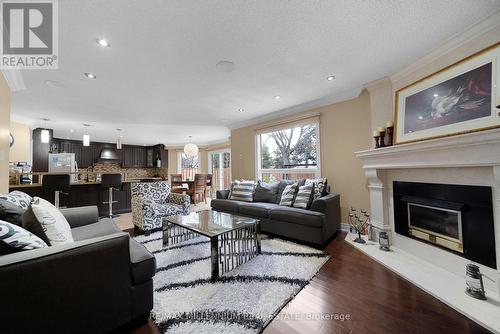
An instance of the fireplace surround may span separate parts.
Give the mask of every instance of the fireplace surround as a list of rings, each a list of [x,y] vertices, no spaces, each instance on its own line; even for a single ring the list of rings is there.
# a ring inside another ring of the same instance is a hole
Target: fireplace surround
[[[488,186],[479,186],[444,184],[393,181],[394,227],[396,233],[445,249],[465,258],[492,268],[497,269],[496,259],[492,193],[492,188]]]
[[[489,278],[485,280],[485,287],[491,294],[500,295],[500,128],[486,131],[399,145],[377,149],[355,152],[356,156],[361,160],[367,180],[370,199],[370,205],[373,240],[377,240],[377,234],[382,231],[387,232],[393,248],[424,261],[429,265],[448,271],[455,276],[458,285],[463,279],[465,265],[472,262],[480,265],[481,272]],[[407,202],[399,209],[398,196],[408,196],[452,202],[456,204],[466,204],[469,199],[475,200],[482,196],[470,195],[465,198],[434,197],[424,192],[399,194],[397,182],[403,182],[427,184],[424,190],[429,189],[429,184],[448,185],[450,193],[455,194],[455,186],[462,185],[474,187],[487,187],[482,190],[489,196],[487,201],[492,208],[488,216],[489,220],[492,216],[493,226],[488,225],[492,232],[488,232],[490,240],[494,240],[494,246],[490,246],[485,260],[475,254],[484,253],[477,251],[481,246],[482,239],[478,238],[471,244],[468,239],[470,234],[479,233],[469,231],[484,223],[485,219],[480,219],[479,224],[471,224],[477,220],[472,220],[467,216],[469,209],[466,205],[457,211],[462,210],[462,219],[468,220],[463,242],[464,253],[427,242],[410,234],[407,215]],[[470,255],[470,245],[480,245]],[[400,211],[405,214],[405,218],[397,219]],[[494,247],[495,256],[489,253]],[[414,272],[415,277],[419,277],[418,273]]]

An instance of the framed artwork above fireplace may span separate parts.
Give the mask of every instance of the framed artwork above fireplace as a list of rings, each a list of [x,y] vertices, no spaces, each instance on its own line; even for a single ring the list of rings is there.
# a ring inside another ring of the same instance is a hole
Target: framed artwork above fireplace
[[[486,49],[397,91],[395,97],[395,143],[399,144],[471,132],[500,127],[500,111],[496,107],[496,97],[500,97],[500,68],[499,64],[500,56],[500,42]]]

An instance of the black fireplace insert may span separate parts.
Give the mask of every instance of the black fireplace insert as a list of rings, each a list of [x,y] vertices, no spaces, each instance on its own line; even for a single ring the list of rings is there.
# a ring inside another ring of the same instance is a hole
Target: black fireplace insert
[[[492,192],[491,186],[476,186],[405,182],[395,181],[393,184],[395,232],[402,235],[443,248],[456,254],[495,269],[497,268],[496,261]]]

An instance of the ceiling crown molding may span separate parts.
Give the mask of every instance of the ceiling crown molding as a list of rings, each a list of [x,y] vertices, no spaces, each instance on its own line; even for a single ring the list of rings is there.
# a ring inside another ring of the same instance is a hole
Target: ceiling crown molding
[[[2,70],[3,75],[7,83],[10,88],[11,92],[15,92],[19,91],[27,89],[26,88],[22,75],[20,71],[21,70],[8,69],[4,69],[6,70]]]
[[[500,26],[500,11],[499,11],[462,33],[457,34],[446,41],[441,46],[412,64],[402,69],[389,77],[389,78],[395,87],[400,81],[430,64],[441,57],[449,53],[463,45],[470,42],[475,39]],[[489,44],[493,44],[496,42],[492,40]],[[495,40],[498,41],[498,35]]]
[[[281,117],[287,116],[321,107],[331,104],[346,101],[358,97],[361,93],[363,87],[356,87],[356,88],[329,96],[290,107],[247,120],[230,124],[228,128],[232,130],[269,121]]]
[[[366,83],[363,87],[369,91],[370,93],[380,88],[384,88],[388,86],[387,85],[391,86],[393,84],[392,83],[389,77],[383,77],[383,78]]]

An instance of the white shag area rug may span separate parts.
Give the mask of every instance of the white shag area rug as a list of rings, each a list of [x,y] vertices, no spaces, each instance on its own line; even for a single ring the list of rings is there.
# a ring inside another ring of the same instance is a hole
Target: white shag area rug
[[[177,244],[166,250],[162,250],[161,231],[147,236],[134,237],[156,256],[157,272],[153,279],[154,285],[154,304],[151,317],[163,333],[215,333],[219,334],[232,333],[259,333],[279,312],[312,278],[329,257],[324,251],[281,240],[262,236],[262,254],[226,273],[213,283],[210,279],[211,268],[210,261],[210,242],[208,238],[200,237]]]

